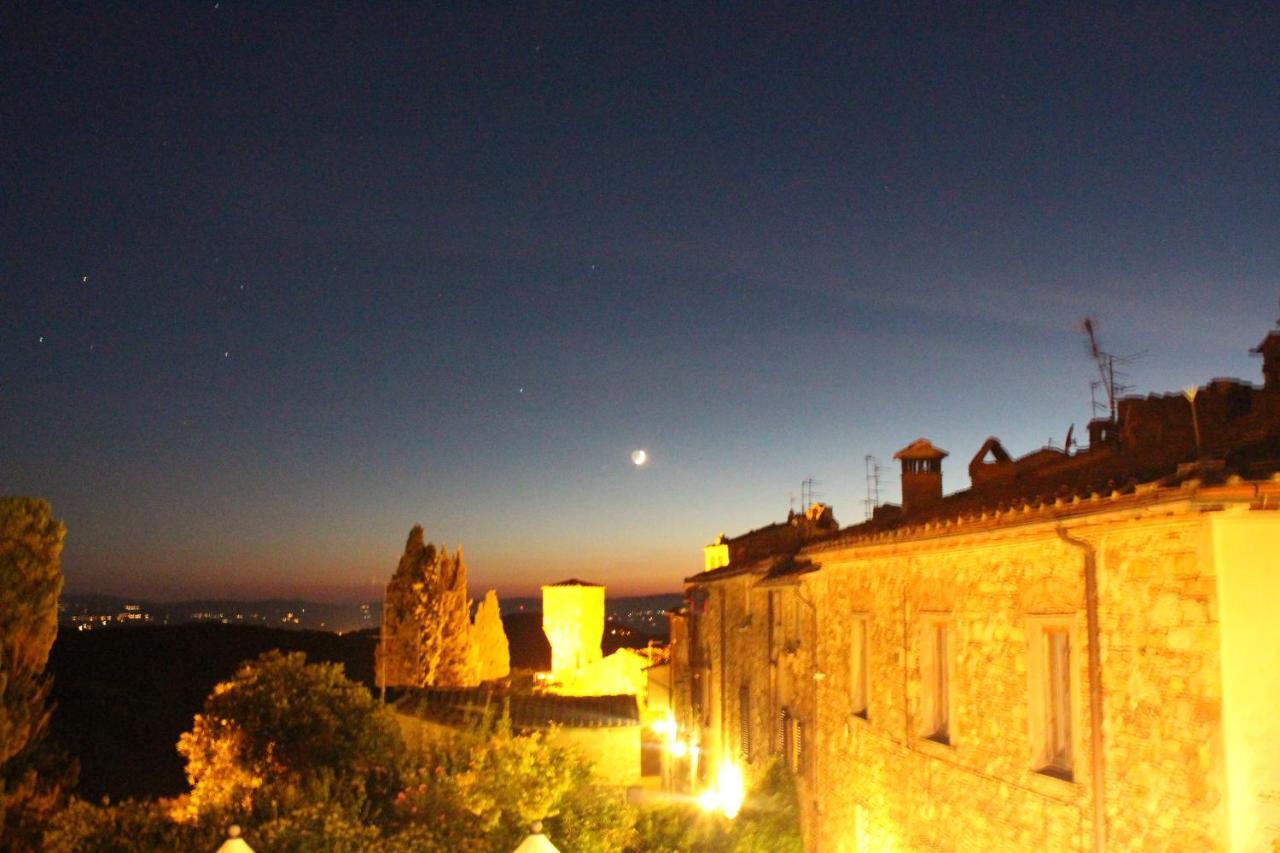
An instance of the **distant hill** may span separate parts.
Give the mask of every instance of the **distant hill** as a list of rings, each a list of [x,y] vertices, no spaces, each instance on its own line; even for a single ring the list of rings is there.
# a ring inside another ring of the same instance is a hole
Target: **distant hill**
[[[364,603],[331,603],[289,599],[271,599],[247,601],[210,599],[169,602],[153,602],[141,599],[102,595],[64,594],[59,602],[59,623],[62,628],[84,631],[105,628],[187,624],[193,622],[258,626],[299,630],[323,630],[343,633],[378,626],[382,602]]]
[[[330,603],[291,599],[273,599],[244,601],[215,599],[161,602],[94,594],[65,594],[59,603],[59,624],[65,630],[91,631],[104,629],[206,623],[289,629],[330,631],[342,633],[378,627],[381,617],[381,601],[362,603]],[[668,629],[664,611],[681,606],[683,598],[678,592],[658,595],[610,598],[606,599],[606,615],[617,623],[647,634],[665,636]],[[540,613],[542,600],[538,597],[500,599],[503,614]]]
[[[175,795],[187,790],[181,760],[175,749],[179,734],[188,729],[214,684],[231,676],[240,663],[271,649],[306,652],[309,661],[342,662],[349,677],[372,686],[375,633],[369,632],[346,634],[213,624],[195,624],[84,632],[61,631],[50,655],[49,670],[54,676],[53,698],[56,704],[49,736],[81,760],[79,793],[94,800],[107,793],[113,798]]]
[[[240,625],[195,623],[111,630],[61,631],[50,656],[49,670],[54,676],[53,698],[56,704],[50,736],[81,761],[79,793],[89,799],[172,796],[187,790],[181,760],[175,749],[179,735],[188,729],[214,684],[230,677],[240,663],[271,649],[306,652],[308,660],[343,663],[348,677],[374,688],[373,656],[377,640],[377,629],[344,634]],[[541,630],[541,613],[519,612],[503,616],[514,668],[544,670],[550,667],[550,647]],[[606,654],[622,646],[643,647],[653,637],[610,620],[606,627],[603,648]]]

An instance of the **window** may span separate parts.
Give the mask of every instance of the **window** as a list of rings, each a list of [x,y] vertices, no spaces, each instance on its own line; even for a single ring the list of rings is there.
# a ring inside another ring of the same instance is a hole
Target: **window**
[[[1029,715],[1033,753],[1033,767],[1041,773],[1070,781],[1073,777],[1074,759],[1073,738],[1072,617],[1034,617],[1029,624]]]
[[[703,644],[698,660],[692,668],[693,681],[691,688],[693,712],[696,717],[702,718],[704,714],[709,716],[711,708],[711,688],[715,675],[713,667],[714,663],[711,653],[711,648],[709,644]]]
[[[741,755],[744,761],[750,762],[752,757],[751,721],[750,714],[750,690],[748,685],[742,685],[739,691],[740,746]]]
[[[850,653],[850,698],[852,714],[864,719],[868,718],[868,634],[869,616],[864,613],[854,613],[851,620]]]
[[[776,744],[786,766],[794,773],[799,773],[802,769],[804,757],[803,750],[804,727],[801,721],[793,715],[789,709],[784,707],[778,715],[778,728],[776,734]]]
[[[919,734],[923,737],[944,744],[950,744],[952,733],[951,707],[951,626],[946,616],[929,616],[924,620],[921,633],[920,666],[922,682]]]

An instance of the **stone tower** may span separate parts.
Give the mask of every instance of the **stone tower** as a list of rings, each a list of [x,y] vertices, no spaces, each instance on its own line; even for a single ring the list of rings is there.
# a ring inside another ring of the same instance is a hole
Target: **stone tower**
[[[543,630],[551,646],[553,675],[571,672],[601,659],[605,612],[605,587],[575,579],[571,579],[542,587],[543,599]]]

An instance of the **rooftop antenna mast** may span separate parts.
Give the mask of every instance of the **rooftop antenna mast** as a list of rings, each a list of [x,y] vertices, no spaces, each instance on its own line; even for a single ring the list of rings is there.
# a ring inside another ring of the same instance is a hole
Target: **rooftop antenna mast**
[[[1130,388],[1118,380],[1124,378],[1124,373],[1116,370],[1117,363],[1122,365],[1130,361],[1132,357],[1119,357],[1100,349],[1096,333],[1097,321],[1092,317],[1084,317],[1081,326],[1089,338],[1090,354],[1096,363],[1100,379],[1091,383],[1091,394],[1095,394],[1100,387],[1106,394],[1106,409],[1108,420],[1115,422],[1118,397]],[[1103,410],[1103,405],[1093,396],[1092,403],[1095,411]]]
[[[878,459],[871,454],[864,456],[866,484],[866,496],[864,503],[865,519],[869,520],[873,517],[875,509],[880,503],[879,487],[881,466]]]
[[[801,484],[801,512],[806,512],[809,506],[813,503],[816,498],[821,496],[820,492],[815,491],[814,486],[822,484],[810,474]]]

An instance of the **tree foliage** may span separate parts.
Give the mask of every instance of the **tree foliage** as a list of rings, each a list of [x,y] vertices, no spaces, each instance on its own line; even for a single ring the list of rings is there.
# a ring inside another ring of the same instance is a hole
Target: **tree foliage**
[[[469,686],[477,684],[477,655],[471,644],[470,602],[467,592],[467,570],[460,548],[453,558],[444,549],[425,542],[421,526],[415,525],[410,532],[405,549],[387,590],[384,618],[384,635],[376,655],[377,672],[387,685],[440,686]]]
[[[672,804],[641,809],[637,815],[635,845],[627,849],[628,853],[730,853],[732,841],[728,821],[718,814],[709,814],[692,804]]]
[[[803,849],[799,809],[793,776],[782,761],[774,761],[755,789],[750,792],[737,819],[732,823],[732,850],[736,853],[800,853]]]
[[[25,853],[44,849],[41,838],[48,821],[65,806],[68,792],[74,788],[78,778],[79,766],[77,760],[67,752],[43,738],[7,762],[0,777],[4,798],[0,836],[8,853]]]
[[[576,750],[541,732],[515,734],[504,719],[431,744],[424,753],[421,768],[408,777],[406,789],[395,800],[399,816],[406,830],[416,827],[432,836],[427,848],[466,851],[513,850],[535,821],[543,821],[545,831],[561,849],[593,853],[623,849],[630,840],[635,816],[616,793],[595,786],[591,763]]]
[[[478,681],[489,681],[507,677],[510,673],[510,657],[509,642],[502,622],[499,602],[495,590],[488,590],[477,608],[471,635],[471,646],[474,658],[475,676]]]
[[[431,646],[435,668],[428,673],[424,670],[422,684],[441,686],[471,686],[478,683],[474,667],[475,660],[471,652],[470,601],[467,588],[467,570],[460,547],[452,559],[442,546],[428,573],[428,578],[423,590],[422,602],[428,615],[421,623],[424,651]]]
[[[383,631],[384,635],[377,651],[376,671],[380,680],[384,678],[388,686],[419,684],[421,638],[417,614],[420,592],[426,586],[428,569],[435,561],[435,547],[425,543],[422,526],[415,525],[409,533],[404,551],[386,591]]]
[[[488,719],[470,729],[430,738],[411,752],[390,720],[361,687],[346,680],[338,665],[306,665],[303,655],[272,652],[242,665],[233,678],[216,686],[178,748],[187,758],[192,794],[174,803],[129,802],[95,807],[78,800],[47,824],[43,848],[61,853],[106,850],[154,851],[214,849],[232,822],[243,826],[245,840],[258,851],[328,851],[332,853],[378,850],[393,853],[474,853],[512,850],[537,819],[561,850],[595,853],[625,849],[632,841],[634,814],[616,790],[596,786],[590,761],[550,733],[514,733],[507,719]]]
[[[225,836],[225,827],[214,821],[191,823],[173,821],[164,802],[130,800],[114,805],[96,805],[77,799],[70,803],[50,820],[44,832],[41,849],[47,853],[136,853],[143,851],[214,850]]]
[[[75,762],[42,744],[52,709],[48,697],[53,680],[44,672],[57,630],[57,602],[63,585],[60,558],[66,528],[54,518],[49,504],[42,499],[0,497],[0,833],[13,851],[34,848],[41,824],[49,812],[61,805],[64,788],[75,780]]]
[[[44,671],[57,632],[57,601],[63,585],[60,561],[65,529],[54,517],[47,501],[30,498],[0,498],[0,763],[6,762],[35,742],[46,729],[49,713],[47,698],[51,682]]]
[[[640,811],[636,825],[636,841],[627,853],[684,853],[689,850],[698,853],[800,853],[803,849],[798,805],[793,778],[783,763],[774,761],[758,784],[748,795],[738,816],[732,822],[717,813],[708,813],[689,803],[645,808]]]
[[[347,679],[339,664],[307,664],[303,654],[272,651],[242,665],[233,678],[214,687],[191,731],[182,735],[177,748],[187,761],[186,773],[192,788],[185,810],[189,818],[220,809],[268,808],[278,810],[319,795],[355,806],[383,800],[398,783],[403,745],[391,714],[377,706],[365,688]]]

